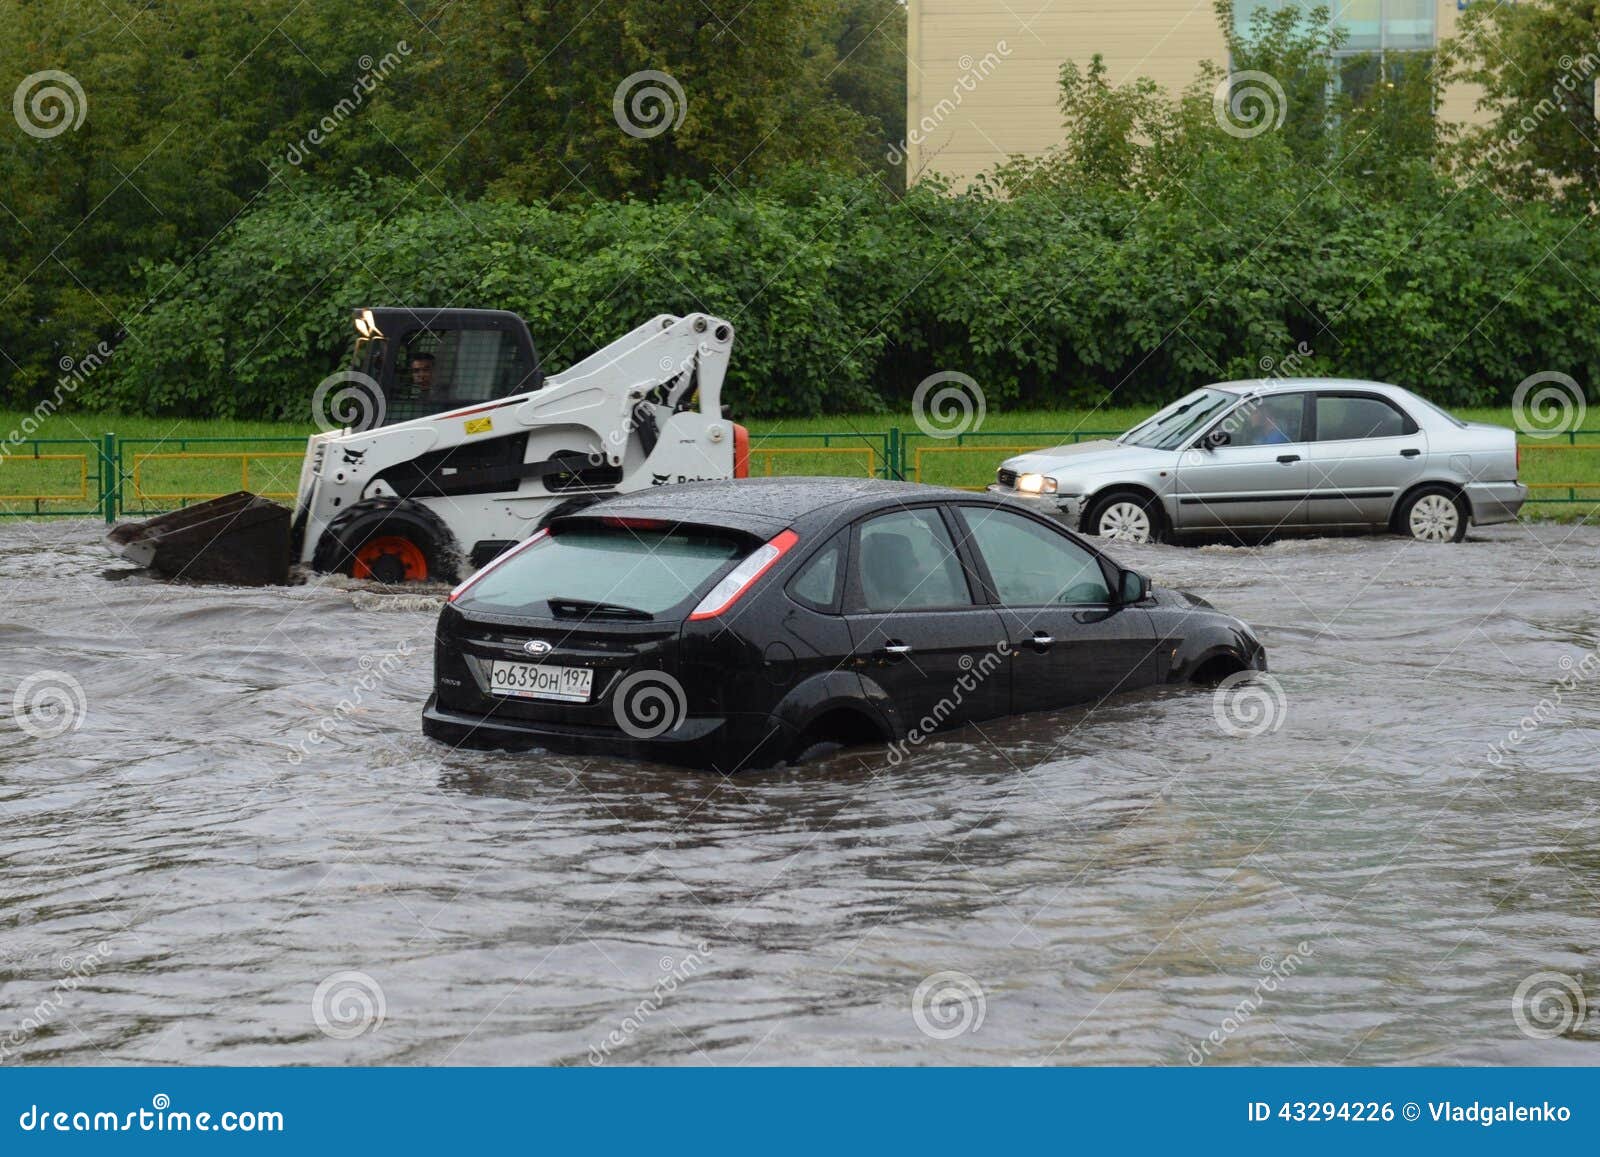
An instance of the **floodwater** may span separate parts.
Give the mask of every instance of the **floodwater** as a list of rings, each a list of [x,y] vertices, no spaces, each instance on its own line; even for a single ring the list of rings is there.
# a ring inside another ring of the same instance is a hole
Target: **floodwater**
[[[1600,661],[1600,528],[1542,525],[1488,528],[1457,548],[1378,538],[1288,542],[1256,548],[1122,548],[1121,559],[1242,617],[1263,634],[1275,682],[1222,693],[1179,687],[947,735],[891,766],[883,750],[853,749],[801,766],[729,780],[618,761],[448,751],[419,734],[438,595],[396,595],[343,582],[250,592],[108,579],[100,526],[62,522],[0,526],[0,709],[21,689],[41,713],[0,723],[0,1063],[355,1064],[1207,1063],[1591,1063],[1600,1061]]]

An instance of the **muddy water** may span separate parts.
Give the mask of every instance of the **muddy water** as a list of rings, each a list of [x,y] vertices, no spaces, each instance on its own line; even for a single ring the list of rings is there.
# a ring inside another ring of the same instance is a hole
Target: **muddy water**
[[[29,677],[60,671],[82,688],[79,714],[0,723],[0,1060],[6,1063],[1387,1063],[1600,1061],[1600,1022],[1585,1019],[1550,1040],[1526,1035],[1512,1011],[1518,984],[1539,971],[1593,977],[1600,974],[1600,672],[1582,662],[1600,644],[1600,530],[1550,526],[1493,528],[1455,549],[1370,539],[1119,552],[1161,582],[1194,590],[1259,627],[1277,680],[1249,700],[1178,688],[950,735],[891,768],[880,751],[847,751],[813,764],[730,781],[613,761],[450,752],[418,734],[436,600],[332,584],[263,591],[170,588],[138,577],[112,582],[92,523],[0,527],[0,705]]]

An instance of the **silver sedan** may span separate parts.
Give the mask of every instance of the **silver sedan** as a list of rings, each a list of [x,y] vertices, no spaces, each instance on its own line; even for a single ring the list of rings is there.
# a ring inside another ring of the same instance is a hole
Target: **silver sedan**
[[[1427,542],[1459,542],[1470,526],[1511,521],[1527,498],[1528,489],[1517,481],[1516,434],[1505,427],[1462,421],[1406,389],[1381,383],[1327,379],[1230,382],[1202,388],[1177,401],[1114,440],[1098,440],[1030,452],[1004,461],[988,490],[1039,504],[1084,533],[1140,543],[1194,534],[1388,530]]]

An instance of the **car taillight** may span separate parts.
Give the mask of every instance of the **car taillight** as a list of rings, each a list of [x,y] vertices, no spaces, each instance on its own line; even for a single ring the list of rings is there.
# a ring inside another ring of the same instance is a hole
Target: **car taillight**
[[[1520,465],[1522,449],[1521,442],[1516,443],[1515,469],[1520,478]]]
[[[799,540],[793,531],[785,530],[744,559],[705,596],[690,615],[691,621],[715,618],[726,611],[740,598]]]
[[[734,424],[734,466],[733,477],[738,478],[749,478],[749,434],[747,429],[741,425]]]
[[[541,541],[552,536],[548,527],[538,531],[523,542],[498,556],[453,589],[446,601],[453,603],[473,585],[493,570]]]

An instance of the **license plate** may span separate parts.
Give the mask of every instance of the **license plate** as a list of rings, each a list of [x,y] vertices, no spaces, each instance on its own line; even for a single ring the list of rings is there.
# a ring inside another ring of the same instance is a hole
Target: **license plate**
[[[522,663],[497,660],[492,662],[490,673],[490,691],[495,694],[514,697],[584,703],[589,701],[594,670],[588,668]]]

